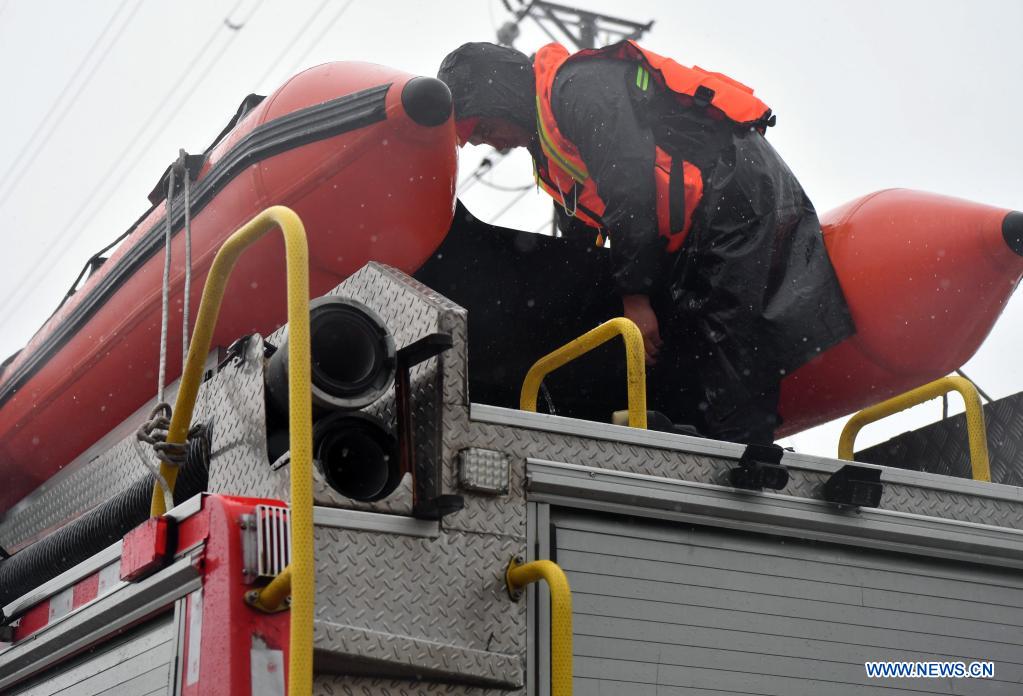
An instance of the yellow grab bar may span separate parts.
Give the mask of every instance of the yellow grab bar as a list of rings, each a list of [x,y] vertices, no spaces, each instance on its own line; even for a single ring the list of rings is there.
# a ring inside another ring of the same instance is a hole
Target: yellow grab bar
[[[643,337],[635,323],[625,317],[618,317],[604,323],[536,361],[527,373],[520,392],[520,410],[536,412],[538,393],[544,378],[550,373],[619,335],[623,338],[626,351],[628,397],[628,423],[630,427],[646,429],[647,425],[646,390]]]
[[[510,593],[521,591],[527,585],[544,579],[549,586],[551,598],[551,682],[552,696],[572,696],[573,663],[572,641],[573,637],[571,592],[568,581],[562,569],[554,562],[547,560],[540,560],[520,564],[518,559],[512,558],[506,571],[506,582]]]
[[[979,395],[975,386],[967,379],[957,376],[947,376],[865,409],[852,416],[843,429],[840,437],[838,458],[852,461],[854,457],[854,441],[860,430],[866,425],[943,395],[951,391],[958,391],[964,399],[972,469],[974,480],[990,481],[990,471],[985,422]]]
[[[303,223],[294,211],[282,206],[273,206],[263,211],[231,235],[218,251],[207,277],[167,437],[167,443],[185,443],[214,329],[229,276],[242,252],[272,229],[279,228],[283,234],[286,252],[288,320],[290,462],[291,484],[291,563],[288,570],[292,587],[288,694],[309,694],[312,689],[312,650],[314,579],[312,500],[312,445],[309,316],[308,247]],[[150,513],[156,517],[166,512],[162,490],[155,484]],[[177,476],[177,468],[161,462],[160,471],[172,492]]]
[[[288,601],[291,594],[291,566],[288,565],[262,589],[249,591],[245,597],[246,602],[255,609],[267,613],[272,613],[285,610],[291,605]]]

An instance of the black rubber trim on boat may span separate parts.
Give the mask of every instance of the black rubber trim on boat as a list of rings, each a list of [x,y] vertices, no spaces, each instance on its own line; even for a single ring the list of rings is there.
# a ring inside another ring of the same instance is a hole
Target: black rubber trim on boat
[[[386,119],[386,96],[391,86],[390,82],[290,113],[259,126],[244,137],[221,159],[197,185],[191,196],[191,212],[193,219],[230,182],[251,165],[297,147],[336,136]],[[4,403],[95,314],[132,274],[163,248],[166,218],[162,217],[155,221],[148,232],[125,255],[121,261],[74,309],[66,320],[6,382],[0,390],[0,406]],[[184,218],[184,197],[177,196],[170,212],[174,235],[182,229]],[[133,227],[137,227],[148,215],[148,211]]]
[[[1012,251],[1018,255],[1023,256],[1023,212],[1018,211],[1014,211],[1007,214],[1003,221],[1002,228],[1003,238]]]

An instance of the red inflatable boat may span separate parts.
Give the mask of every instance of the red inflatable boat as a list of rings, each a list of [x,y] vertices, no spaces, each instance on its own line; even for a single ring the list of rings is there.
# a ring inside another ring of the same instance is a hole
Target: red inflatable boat
[[[821,217],[826,245],[855,321],[856,333],[783,380],[780,410],[784,421],[777,434],[779,438],[834,419],[939,378],[962,366],[978,349],[1023,276],[1023,213],[911,190],[896,189],[875,192],[847,204]]]
[[[303,218],[309,237],[311,294],[321,295],[373,258],[411,273],[441,242],[453,217],[456,147],[449,92],[442,82],[368,64],[334,63],[303,71],[238,119],[234,125],[207,153],[191,190],[193,268],[190,316],[195,316],[207,271],[224,238],[255,214],[274,203],[291,207]],[[42,328],[0,376],[0,513],[25,496],[155,395],[159,352],[164,233],[168,211],[163,201],[141,219],[123,245]],[[269,333],[285,319],[284,248],[279,236],[269,235],[242,258],[234,274],[213,341],[222,346],[251,332]],[[181,363],[180,311],[183,292],[183,200],[179,193],[170,212],[174,228],[168,382],[178,378]]]

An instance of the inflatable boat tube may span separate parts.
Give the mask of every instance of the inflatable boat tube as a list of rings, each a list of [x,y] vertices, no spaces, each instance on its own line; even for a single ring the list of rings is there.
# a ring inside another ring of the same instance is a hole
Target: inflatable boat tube
[[[856,325],[856,333],[783,379],[780,411],[784,421],[776,435],[783,436],[838,418],[943,376],[961,367],[971,358],[991,330],[1023,275],[1023,213],[944,196],[905,189],[888,189],[864,196],[822,216],[825,242]]]
[[[192,272],[190,314],[194,319],[211,259],[229,234],[264,208],[278,203],[293,208],[305,222],[310,248],[310,289],[313,297],[325,293],[372,258],[411,273],[434,251],[446,234],[453,216],[456,149],[450,94],[442,82],[371,64],[331,63],[302,72],[238,118],[236,123],[206,152],[191,188]],[[1,514],[147,402],[156,392],[159,353],[164,233],[168,214],[173,226],[168,382],[178,378],[181,364],[181,316],[184,279],[183,196],[177,194],[169,211],[163,199],[140,219],[125,242],[50,319],[0,374],[0,509]],[[232,278],[213,341],[222,346],[251,332],[270,333],[285,320],[285,278],[282,240],[269,234],[241,258]]]

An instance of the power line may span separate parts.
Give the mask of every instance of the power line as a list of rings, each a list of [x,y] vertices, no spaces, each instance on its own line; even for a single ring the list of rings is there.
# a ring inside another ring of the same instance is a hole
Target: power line
[[[348,0],[348,2],[344,3],[339,10],[324,27],[320,33],[309,45],[307,49],[291,66],[286,74],[293,74],[312,52],[323,40],[333,27],[345,13],[355,0]]]
[[[120,180],[98,205],[90,217],[81,225],[75,224],[96,199],[97,195],[111,180],[124,161],[126,156],[146,133],[152,123],[185,81],[193,74],[193,70],[212,45],[223,28],[223,24],[219,24],[158,105],[143,122],[142,126],[134,135],[129,143],[114,159],[110,167],[98,178],[97,182],[81,204],[46,247],[31,269],[19,282],[19,290],[8,296],[0,304],[0,323],[10,316],[12,309],[19,306],[19,300],[35,291],[47,278],[39,273],[33,283],[25,282],[49,258],[51,254],[68,235],[88,225],[103,208],[104,204],[116,193]],[[162,123],[129,166],[125,173],[130,173],[148,151],[149,147],[160,135],[163,126],[175,117],[181,106],[199,84],[208,76],[209,72],[240,32],[231,31],[228,41],[199,79],[179,102],[177,107]],[[229,12],[228,16],[234,13],[244,0],[238,0]],[[264,0],[260,0],[249,13],[250,19]]]
[[[21,175],[33,165],[39,152],[46,147],[55,131],[61,124],[99,69],[142,5],[142,0],[138,2],[127,18],[78,87],[71,99],[66,103],[55,121],[49,122],[64,98],[85,69],[93,55],[100,46],[123,9],[130,0],[123,0],[108,21],[73,74],[65,84],[59,94],[0,180],[0,191],[11,181],[11,185],[4,192],[0,204],[6,201],[22,180]],[[37,142],[38,137],[46,128],[46,132],[41,140]],[[26,159],[28,151],[32,150],[31,155]],[[25,167],[20,166],[25,159]]]
[[[496,149],[492,149],[478,164],[475,169],[464,178],[461,182],[456,185],[456,194],[460,196],[475,184],[479,182],[484,174],[490,172],[500,164],[505,161],[507,153]]]
[[[265,72],[254,84],[254,88],[258,89],[261,84],[272,75],[277,67],[291,50],[294,45],[299,41],[315,20],[329,3],[329,0],[324,0],[320,4],[309,17],[292,39],[284,44],[284,48],[276,58],[270,64],[268,68]]]
[[[530,187],[522,191],[517,195],[506,205],[490,220],[490,224],[495,224],[500,217],[501,217],[529,192]]]
[[[497,184],[486,180],[481,177],[479,179],[479,183],[491,189],[503,192],[514,192],[527,191],[536,187],[536,183],[532,183],[516,186],[509,186]]]
[[[320,33],[312,42],[309,47],[296,62],[294,67],[289,72],[294,73],[296,68],[323,39],[352,4],[356,0],[349,0],[328,22]],[[230,20],[230,16],[240,3],[235,4],[224,19],[224,26],[235,32],[239,31],[244,28],[265,0],[259,0],[249,13],[247,17],[237,23]],[[133,171],[152,142],[160,135],[163,126],[155,131],[147,146],[140,149],[139,154],[128,168],[129,172]],[[108,251],[125,239],[127,231],[92,257],[94,258]],[[81,226],[87,227],[98,214],[104,204],[113,196],[113,191]],[[72,284],[72,293],[77,288],[79,283],[88,272],[91,264],[87,264]],[[230,45],[230,39],[220,51],[210,64],[211,69],[215,66]],[[176,117],[188,94],[179,101],[172,117],[165,120],[164,125]],[[209,73],[209,69],[204,77],[188,91],[193,91]],[[314,18],[319,10],[313,13]],[[71,292],[65,299],[71,296]]]

